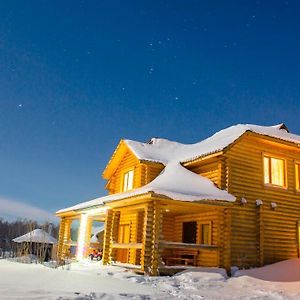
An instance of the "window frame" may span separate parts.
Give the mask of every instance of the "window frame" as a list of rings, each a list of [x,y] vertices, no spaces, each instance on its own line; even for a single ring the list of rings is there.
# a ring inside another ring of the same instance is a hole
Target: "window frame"
[[[272,154],[264,152],[262,154],[262,181],[264,186],[270,188],[275,188],[287,190],[288,186],[287,175],[287,159],[284,157],[276,154]],[[282,160],[284,164],[283,168],[284,174],[283,178],[284,180],[284,185],[280,185],[274,184],[272,182],[271,161],[272,157],[274,159]],[[265,158],[268,158],[269,160],[269,181],[271,182],[267,183],[265,181]]]
[[[198,222],[198,227],[199,237],[198,244],[203,245],[208,245],[208,246],[212,245],[212,221],[200,221],[202,222]],[[208,225],[209,227],[209,233],[208,240],[208,244],[201,243],[202,241],[203,236],[202,235],[202,226],[204,225]]]
[[[296,160],[295,159],[294,164],[295,184],[295,188],[296,192],[300,192],[300,161]]]
[[[129,169],[125,169],[122,173],[121,178],[121,183],[120,192],[128,192],[134,189],[134,177],[135,175],[134,168],[127,168]],[[133,173],[133,177],[132,188],[130,189],[125,190],[124,187],[125,179],[125,175],[129,173],[130,172],[132,171]]]

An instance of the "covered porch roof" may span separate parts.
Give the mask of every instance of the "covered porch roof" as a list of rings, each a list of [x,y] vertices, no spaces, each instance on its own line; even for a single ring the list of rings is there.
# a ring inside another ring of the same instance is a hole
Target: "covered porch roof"
[[[222,190],[215,186],[213,182],[202,176],[194,173],[188,170],[179,163],[177,162],[173,162],[168,164],[162,172],[153,181],[146,185],[128,192],[109,195],[78,204],[74,206],[60,210],[56,213],[59,215],[71,211],[76,211],[86,209],[97,206],[103,206],[111,202],[151,193],[157,194],[173,200],[189,202],[196,202],[205,200],[218,201],[234,202],[236,198],[225,190]]]

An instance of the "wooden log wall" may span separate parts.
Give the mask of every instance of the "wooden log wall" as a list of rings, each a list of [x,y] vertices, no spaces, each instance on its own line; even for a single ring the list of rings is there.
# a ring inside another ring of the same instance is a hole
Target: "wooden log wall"
[[[295,190],[295,161],[300,160],[300,149],[275,142],[268,138],[261,138],[254,134],[250,133],[243,137],[225,153],[225,160],[228,171],[227,183],[229,192],[237,196],[238,200],[232,211],[231,249],[232,257],[232,264],[242,267],[248,267],[262,264],[267,264],[286,259],[298,257],[297,222],[300,218],[300,193]],[[263,153],[265,152],[271,156],[284,158],[286,162],[287,182],[287,188],[265,186],[263,179]],[[263,202],[263,206],[258,214],[255,201],[260,198]],[[248,201],[245,205],[240,205],[239,201],[242,196]],[[272,201],[277,204],[277,208],[272,210],[271,206]]]
[[[219,187],[221,186],[221,160],[216,158],[214,161],[207,163],[204,161],[194,164],[187,168],[197,174],[199,174],[211,180],[212,181]]]
[[[145,183],[143,184],[146,184],[152,181],[153,180],[160,174],[164,167],[162,164],[154,163],[148,163],[146,166],[145,170],[146,174]]]
[[[162,233],[162,238],[160,239],[167,241],[175,241],[174,236],[174,217],[167,213],[166,212],[163,216]],[[162,254],[161,252],[162,257],[172,256],[172,250],[167,248],[165,249],[163,249]]]
[[[174,216],[171,215],[167,213],[166,212],[163,216],[162,234],[162,239],[168,241],[175,241],[174,238]]]
[[[221,267],[225,268],[228,272],[230,271],[231,263],[231,231],[232,227],[231,225],[232,213],[232,209],[230,208],[225,208],[222,213],[219,214],[220,226],[220,259],[219,263]]]

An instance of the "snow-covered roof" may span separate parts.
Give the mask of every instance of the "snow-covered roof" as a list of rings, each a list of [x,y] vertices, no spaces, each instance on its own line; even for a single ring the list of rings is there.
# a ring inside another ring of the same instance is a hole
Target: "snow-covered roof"
[[[288,132],[284,124],[280,124],[273,126],[263,126],[248,124],[238,124],[219,131],[210,137],[194,144],[184,144],[159,138],[155,138],[151,139],[150,143],[145,143],[129,140],[123,140],[125,142],[138,159],[162,163],[166,165],[171,161],[175,160],[183,163],[189,161],[214,153],[221,151],[230,145],[240,137],[247,131],[253,132],[262,135],[271,137],[300,145],[300,136]]]
[[[300,136],[289,133],[285,125],[281,124],[273,126],[262,126],[247,124],[239,124],[227,128],[220,131],[208,138],[195,144],[184,144],[159,138],[153,138],[149,143],[143,143],[131,140],[123,140],[139,160],[144,160],[161,163],[165,165],[164,171],[151,182],[144,186],[128,192],[109,195],[89,201],[58,211],[58,213],[74,210],[78,210],[99,205],[126,198],[146,194],[152,192],[156,194],[165,196],[173,200],[188,201],[213,200],[230,201],[235,201],[235,197],[227,192],[216,187],[210,180],[192,172],[185,168],[181,164],[201,157],[221,151],[225,149],[239,138],[246,132],[250,131],[261,135],[271,137],[300,145]]]
[[[43,243],[52,244],[56,244],[57,242],[57,241],[54,237],[50,236],[47,232],[41,229],[36,229],[32,231],[19,237],[13,239],[12,241],[17,243],[28,242]]]
[[[98,243],[98,239],[97,235],[100,233],[104,232],[104,225],[97,227],[97,230],[95,227],[93,232],[92,230],[92,234],[93,234],[90,240],[90,243]]]
[[[152,192],[158,195],[162,195],[174,200],[187,201],[214,200],[228,201],[230,202],[235,201],[235,197],[230,194],[225,190],[221,190],[214,185],[212,181],[200,175],[194,173],[188,170],[179,163],[175,161],[168,164],[160,174],[153,181],[142,187],[123,193],[113,194],[78,204],[69,208],[58,211],[58,213],[69,211],[82,209],[99,205],[103,205],[109,202],[140,195],[143,195]]]

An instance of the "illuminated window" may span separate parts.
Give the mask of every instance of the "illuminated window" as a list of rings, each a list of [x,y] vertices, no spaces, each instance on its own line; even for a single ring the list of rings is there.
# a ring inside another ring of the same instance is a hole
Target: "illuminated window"
[[[276,158],[272,157],[266,156],[264,158],[264,183],[283,187],[285,186],[285,160],[283,159]]]
[[[135,171],[131,170],[129,171],[125,173],[124,172],[123,179],[123,191],[125,192],[133,189],[133,184],[134,172]]]
[[[209,223],[202,223],[204,224],[200,224],[200,235],[201,233],[200,240],[200,244],[204,244],[209,245],[211,244],[211,224]]]
[[[296,189],[299,190],[300,190],[300,163],[296,163],[295,165],[295,169],[296,185]]]

